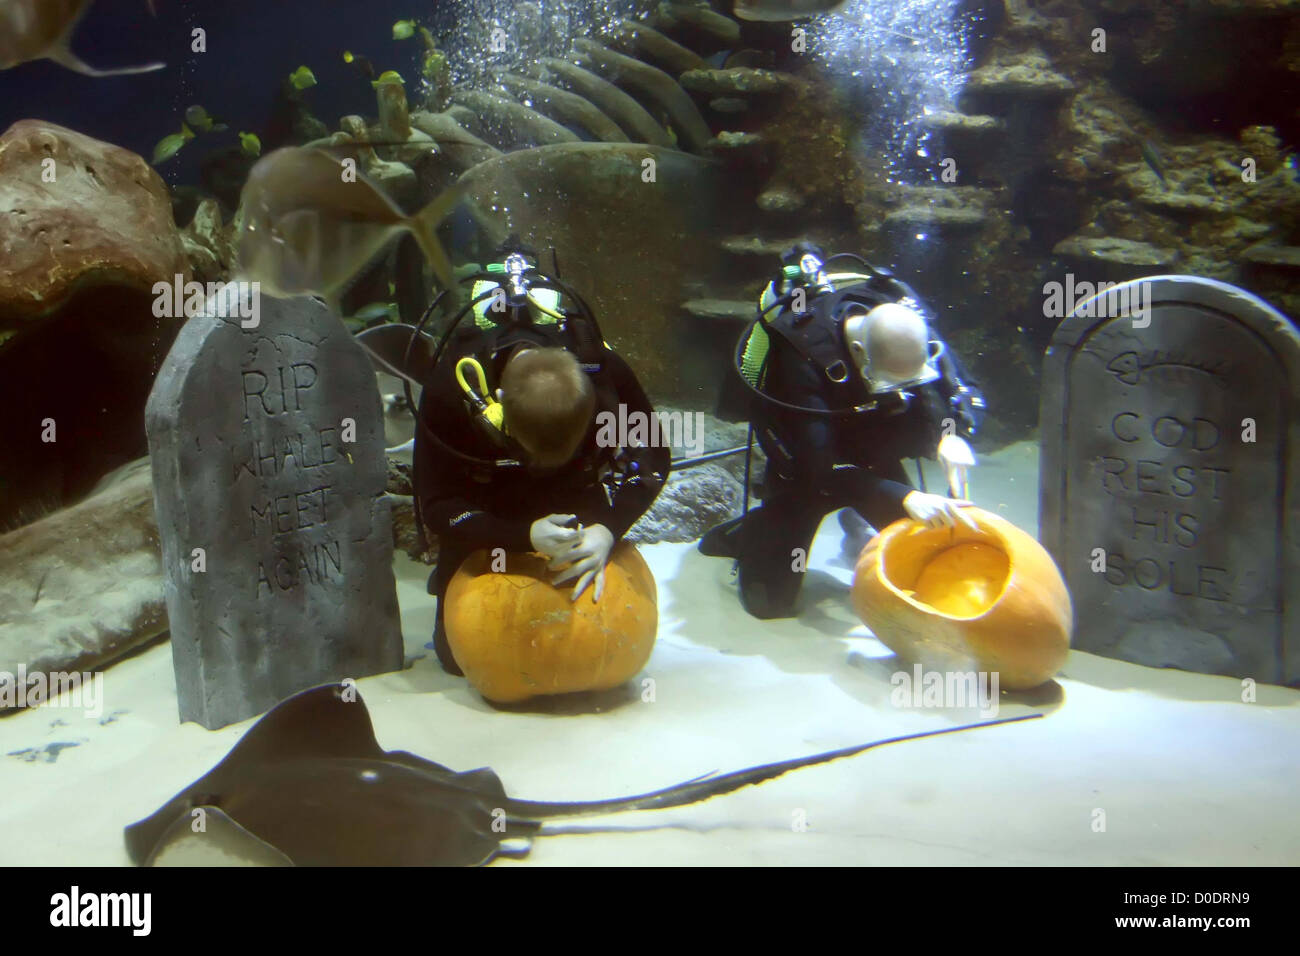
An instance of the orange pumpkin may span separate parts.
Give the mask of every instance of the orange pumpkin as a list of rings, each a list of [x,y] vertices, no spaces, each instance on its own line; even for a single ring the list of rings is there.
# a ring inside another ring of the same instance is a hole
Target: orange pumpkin
[[[545,558],[536,554],[507,554],[504,571],[492,571],[490,552],[481,549],[468,557],[449,583],[445,596],[445,625],[450,648],[469,682],[488,700],[513,703],[534,696],[613,688],[640,672],[650,656],[657,630],[657,590],[650,570],[634,546],[621,541],[606,564],[604,589],[600,602],[593,602],[590,586],[575,603],[572,599],[572,582],[559,588],[550,584]]]
[[[931,670],[998,672],[1001,689],[1028,689],[1046,682],[1060,669],[1068,653],[1073,621],[1069,592],[1052,558],[1035,539],[1001,517],[971,506],[962,510],[979,527],[976,531],[959,524],[953,529],[929,529],[907,518],[893,523],[868,543],[858,559],[851,597],[856,612],[877,637],[903,659]]]

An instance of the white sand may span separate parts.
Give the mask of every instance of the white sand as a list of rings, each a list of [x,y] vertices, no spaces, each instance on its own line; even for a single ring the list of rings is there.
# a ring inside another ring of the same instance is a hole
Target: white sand
[[[526,863],[504,860],[497,865],[582,864],[1300,864],[1300,692],[1261,686],[1258,703],[1242,703],[1239,681],[1136,666],[1073,651],[1056,688],[1031,700],[1002,697],[1001,717],[1046,710],[1046,719],[886,747],[686,808],[567,822],[537,841]],[[463,681],[444,675],[425,647],[434,618],[420,567],[403,561],[397,567],[408,655],[425,655],[408,670],[359,682],[383,747],[407,749],[457,768],[494,767],[512,795],[537,800],[593,800],[648,790],[698,776],[905,733],[979,720],[975,712],[904,710],[891,706],[889,676],[898,668],[891,654],[856,622],[844,595],[850,572],[838,563],[840,528],[830,519],[815,546],[800,619],[774,622],[753,621],[739,608],[726,561],[701,557],[689,544],[643,548],[660,584],[660,639],[644,675],[626,690],[506,712],[489,707]],[[253,721],[214,732],[178,723],[170,649],[165,643],[115,666],[104,675],[104,715],[125,711],[105,724],[74,709],[42,707],[0,720],[0,754],[74,741],[52,761],[0,758],[0,864],[127,864],[121,828],[149,813],[220,760]],[[972,476],[975,498],[1030,530],[1036,525],[1036,448],[1019,444],[988,460]],[[654,679],[654,702],[640,699],[643,678]],[[1105,813],[1104,833],[1093,829],[1098,810]]]

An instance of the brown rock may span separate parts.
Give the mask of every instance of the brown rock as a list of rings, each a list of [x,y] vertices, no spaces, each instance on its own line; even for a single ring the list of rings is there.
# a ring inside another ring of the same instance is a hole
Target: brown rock
[[[9,325],[48,313],[63,303],[75,289],[90,283],[114,283],[147,290],[156,282],[182,274],[188,279],[189,266],[172,218],[169,192],[161,179],[140,156],[127,150],[40,120],[21,120],[9,128],[0,139],[0,260],[6,265],[0,276],[0,322]],[[53,184],[42,179],[53,173]]]

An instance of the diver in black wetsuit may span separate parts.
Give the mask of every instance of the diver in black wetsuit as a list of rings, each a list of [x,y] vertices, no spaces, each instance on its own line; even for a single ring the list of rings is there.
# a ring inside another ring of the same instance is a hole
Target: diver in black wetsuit
[[[964,520],[964,469],[974,461],[964,440],[973,434],[984,402],[977,389],[963,380],[954,356],[930,330],[915,292],[886,272],[865,265],[865,271],[827,275],[825,256],[818,247],[802,242],[783,253],[783,274],[762,293],[759,317],[743,341],[736,365],[752,391],[751,428],[768,458],[761,506],[711,531],[699,542],[702,553],[737,558],[741,603],[756,618],[792,616],[803,578],[799,548],[805,560],[820,521],[831,511],[852,507],[877,529],[907,515],[933,527]],[[916,491],[908,481],[900,459],[937,456],[949,470],[952,498]]]
[[[668,447],[604,447],[598,440],[597,416],[603,411],[653,414],[653,409],[631,368],[604,343],[589,311],[579,299],[570,310],[563,309],[556,281],[541,275],[522,252],[515,252],[474,286],[474,324],[452,330],[422,394],[416,437],[414,482],[420,516],[426,529],[439,537],[439,556],[427,587],[438,599],[434,646],[444,670],[460,675],[445,634],[443,599],[447,584],[465,558],[476,549],[501,547],[508,552],[539,551],[552,558],[552,567],[569,566],[555,577],[554,584],[575,579],[574,600],[590,586],[593,600],[601,595],[604,563],[617,542],[653,502],[670,470]]]

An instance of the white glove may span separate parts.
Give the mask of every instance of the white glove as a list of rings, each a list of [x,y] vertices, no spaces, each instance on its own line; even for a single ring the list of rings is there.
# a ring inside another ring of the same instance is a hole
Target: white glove
[[[973,530],[977,530],[975,523],[960,512],[960,507],[973,505],[972,501],[951,498],[912,490],[903,498],[903,506],[909,517],[915,521],[930,528],[953,527],[958,520]]]
[[[552,570],[563,569],[551,582],[557,585],[578,576],[572,597],[575,602],[589,584],[595,581],[593,600],[598,602],[603,592],[605,565],[615,543],[614,537],[607,527],[599,523],[580,529],[581,540],[569,550],[555,557],[548,567]]]
[[[937,458],[944,468],[947,477],[950,495],[955,498],[967,498],[968,492],[967,470],[976,464],[973,451],[965,440],[955,435],[945,435],[938,441]]]
[[[533,522],[530,528],[530,542],[534,550],[543,554],[552,559],[567,552],[581,540],[581,531],[577,528],[566,527],[567,522],[576,521],[575,515],[550,514]]]

